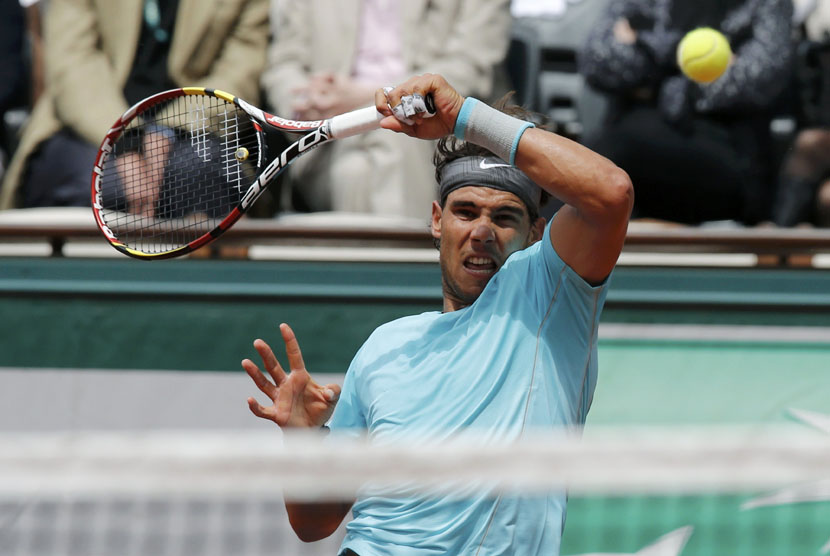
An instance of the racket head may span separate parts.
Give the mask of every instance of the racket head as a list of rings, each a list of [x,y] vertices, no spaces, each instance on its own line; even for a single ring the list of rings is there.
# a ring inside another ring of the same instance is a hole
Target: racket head
[[[165,91],[139,102],[119,118],[104,138],[95,161],[91,188],[93,212],[98,226],[111,245],[124,254],[141,259],[163,259],[184,255],[212,241],[237,221],[244,212],[241,201],[255,181],[266,160],[266,143],[261,123],[238,105],[234,96],[215,89],[188,87]]]

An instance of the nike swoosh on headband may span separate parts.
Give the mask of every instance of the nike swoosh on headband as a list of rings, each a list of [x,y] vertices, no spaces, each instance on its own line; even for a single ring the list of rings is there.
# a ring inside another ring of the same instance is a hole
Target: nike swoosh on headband
[[[486,160],[481,160],[480,165],[479,165],[481,169],[488,169],[500,167],[512,167],[508,164],[502,163],[487,163]]]

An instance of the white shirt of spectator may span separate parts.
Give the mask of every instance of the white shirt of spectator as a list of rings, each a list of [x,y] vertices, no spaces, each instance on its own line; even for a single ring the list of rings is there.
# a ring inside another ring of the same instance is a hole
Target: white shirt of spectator
[[[399,0],[364,0],[362,4],[357,50],[352,73],[352,77],[358,81],[374,86],[397,83],[405,76],[406,70],[402,54],[401,29],[401,18]]]

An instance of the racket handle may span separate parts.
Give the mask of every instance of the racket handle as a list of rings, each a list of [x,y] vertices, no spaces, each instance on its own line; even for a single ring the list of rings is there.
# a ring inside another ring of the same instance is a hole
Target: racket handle
[[[340,139],[368,132],[379,128],[379,121],[385,117],[372,106],[366,108],[355,110],[347,113],[332,117],[329,121],[329,132],[331,137],[335,139]],[[436,112],[432,95],[430,92],[424,100],[426,107],[426,112],[423,117],[432,117]]]
[[[379,128],[379,122],[384,116],[373,106],[371,106],[332,117],[329,121],[329,129],[331,137],[335,139],[340,139],[368,132]]]

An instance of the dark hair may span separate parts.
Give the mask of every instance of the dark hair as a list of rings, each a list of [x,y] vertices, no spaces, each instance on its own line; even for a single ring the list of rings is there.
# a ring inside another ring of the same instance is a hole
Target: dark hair
[[[449,163],[460,158],[471,156],[480,156],[484,157],[495,156],[492,152],[483,147],[460,140],[453,135],[448,135],[438,140],[433,158],[436,182],[440,184],[444,168]],[[510,102],[515,93],[511,91],[493,103],[492,107],[511,116],[534,123],[537,128],[553,131],[550,121],[545,115],[531,111],[523,107]],[[534,207],[527,206],[531,224],[539,217],[538,210]],[[550,198],[550,194],[542,189],[540,207],[545,205]]]

